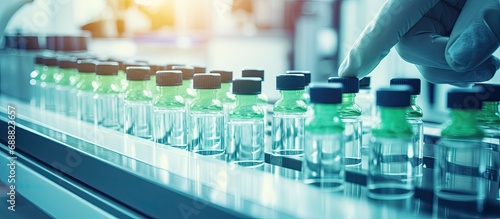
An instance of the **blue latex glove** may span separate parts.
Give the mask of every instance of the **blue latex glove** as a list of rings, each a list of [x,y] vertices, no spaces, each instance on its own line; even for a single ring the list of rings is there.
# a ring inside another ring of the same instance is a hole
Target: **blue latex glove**
[[[396,49],[403,59],[416,65],[423,76],[429,81],[435,83],[446,83],[458,85],[463,85],[469,82],[487,81],[493,77],[495,73],[500,67],[500,60],[491,54],[500,46],[500,0],[387,0],[374,18],[358,38],[339,68],[339,76],[346,77],[363,77],[369,74],[389,52],[392,47],[396,44]]]

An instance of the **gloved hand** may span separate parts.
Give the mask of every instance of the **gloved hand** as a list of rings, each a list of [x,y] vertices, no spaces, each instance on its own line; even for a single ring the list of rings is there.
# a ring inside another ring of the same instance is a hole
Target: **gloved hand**
[[[446,83],[458,85],[469,82],[487,81],[493,77],[495,73],[500,67],[500,60],[491,54],[500,46],[500,0],[387,0],[374,18],[358,38],[339,68],[339,76],[346,77],[363,77],[369,74],[389,52],[392,47],[397,44],[396,49],[403,59],[416,65],[421,74],[429,81],[435,83]]]

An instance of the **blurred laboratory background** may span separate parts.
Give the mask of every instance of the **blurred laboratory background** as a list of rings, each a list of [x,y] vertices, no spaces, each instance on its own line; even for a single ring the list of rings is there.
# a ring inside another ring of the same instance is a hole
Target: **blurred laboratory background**
[[[314,0],[310,1],[288,0],[273,1],[263,0],[65,0],[40,0],[30,1],[16,0],[3,7],[0,25],[5,25],[1,44],[2,48],[0,55],[1,88],[2,92],[28,100],[28,80],[34,54],[44,51],[70,51],[87,52],[101,58],[115,57],[145,60],[154,63],[176,63],[206,66],[210,69],[222,69],[233,70],[237,77],[243,68],[260,68],[266,72],[263,88],[271,101],[278,99],[279,95],[275,88],[275,76],[289,70],[308,70],[312,72],[312,81],[326,81],[328,77],[336,76],[339,64],[363,29],[373,17],[384,0]],[[421,77],[414,65],[407,63],[392,49],[390,53],[370,75],[373,88],[388,85],[391,78],[398,77]],[[444,95],[451,86],[443,85],[435,85],[424,82],[422,86],[422,97],[418,100],[426,112],[437,112],[425,114],[425,119],[439,121],[445,111]],[[65,37],[79,38],[73,44],[82,44],[69,48],[60,48],[51,40]],[[500,82],[498,73],[491,81]]]

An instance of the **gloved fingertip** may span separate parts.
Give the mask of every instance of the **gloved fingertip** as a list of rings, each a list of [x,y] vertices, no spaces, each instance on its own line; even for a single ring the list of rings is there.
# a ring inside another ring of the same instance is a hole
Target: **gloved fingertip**
[[[484,22],[476,22],[468,27],[452,44],[447,51],[447,58],[448,63],[452,69],[458,72],[462,72],[469,71],[480,64],[490,56],[498,47],[499,43],[492,31]]]

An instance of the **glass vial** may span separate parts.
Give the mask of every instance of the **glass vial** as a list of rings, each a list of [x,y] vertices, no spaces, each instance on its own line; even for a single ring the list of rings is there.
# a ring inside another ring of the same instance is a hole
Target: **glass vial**
[[[40,83],[41,85],[41,80],[40,78],[45,70],[44,71],[45,65],[45,57],[40,55],[35,57],[34,62],[35,66],[34,70],[30,73],[30,86],[31,90],[30,105],[34,107],[41,107],[41,88]]]
[[[373,111],[376,107],[371,107],[375,105],[374,96],[370,87],[371,77],[365,77],[359,80],[359,86],[360,90],[356,96],[355,102],[358,104],[361,109],[362,115],[361,113],[362,127],[362,148],[368,148],[370,138],[371,138],[371,125]]]
[[[361,168],[361,164],[362,128],[362,123],[361,116],[362,112],[360,107],[355,103],[355,99],[356,95],[359,91],[359,80],[356,78],[350,78],[330,77],[328,80],[329,83],[341,83],[343,86],[343,98],[342,103],[339,110],[339,114],[345,126],[344,132],[345,148],[344,164],[349,167],[356,168]]]
[[[221,78],[221,87],[217,92],[217,99],[220,100],[223,105],[224,111],[224,124],[228,124],[229,109],[234,105],[236,100],[235,96],[231,91],[231,85],[233,78],[233,72],[231,71],[217,70],[213,70],[209,72],[211,73],[220,74]]]
[[[397,86],[396,85],[389,88],[382,88],[377,90],[376,95],[376,103],[377,107],[375,120],[373,121],[372,134],[369,147],[368,174],[367,182],[368,196],[375,199],[386,200],[393,200],[411,198],[414,192],[414,186],[411,180],[413,168],[411,164],[414,155],[413,151],[414,147],[412,143],[413,129],[406,119],[406,113],[407,109],[410,105],[410,87],[401,85]]]
[[[280,91],[281,97],[274,105],[273,110],[271,136],[272,142],[272,154],[279,156],[302,156],[304,148],[304,138],[305,132],[304,128],[307,109],[307,105],[302,98],[305,82],[304,75],[294,74],[283,74],[276,77],[276,89]]]
[[[79,60],[78,62],[79,80],[76,86],[77,90],[77,118],[83,121],[87,122],[94,123],[95,116],[94,111],[94,104],[95,104],[93,96],[94,96],[93,89],[94,91],[95,69],[95,61],[91,60]]]
[[[423,120],[422,122],[423,113],[421,107],[416,104],[416,99],[419,94],[420,96],[421,88],[421,83],[420,79],[416,78],[395,78],[390,81],[391,86],[394,85],[407,85],[411,87],[411,100],[410,107],[408,107],[406,114],[407,121],[412,125],[413,129],[413,137],[412,137],[414,148],[414,160],[412,161],[413,171],[413,177],[422,177],[423,159],[423,139],[424,135],[423,128]]]
[[[343,137],[344,125],[338,114],[338,110],[342,100],[342,85],[338,83],[311,83],[309,88],[310,104],[308,107],[306,124],[305,125],[305,138],[306,144],[305,144],[302,170],[305,183],[313,185],[333,192],[343,190],[345,178],[344,151],[344,146]]]
[[[268,117],[268,97],[263,90],[262,92],[261,90],[261,94],[258,95],[259,101],[259,105],[263,110],[265,113],[265,118],[264,116],[265,122],[265,127],[266,129],[271,127],[271,123],[272,123]],[[243,69],[242,72],[242,77],[257,77],[261,78],[261,83],[264,82],[265,74],[264,70],[260,69]],[[267,131],[271,132],[271,130],[266,130],[267,133]]]
[[[46,69],[45,70],[40,77],[41,94],[43,99],[43,109],[51,111],[55,111],[55,91],[56,93],[55,87],[56,87],[54,75],[57,72],[58,68],[58,61],[56,57],[46,57],[45,60]]]
[[[234,163],[248,167],[256,167],[264,164],[264,138],[265,134],[264,125],[264,111],[258,105],[259,100],[258,97],[261,91],[261,78],[256,78],[249,77],[245,78],[239,79],[233,81],[233,94],[236,95],[236,100],[235,105],[229,110],[229,120],[227,126],[226,148],[227,162]]]
[[[119,67],[117,62],[99,62],[96,66],[96,77],[94,90],[95,110],[95,125],[120,131],[123,125],[124,115],[123,97],[121,87],[120,78],[118,74]]]
[[[483,105],[482,110],[478,112],[477,119],[478,123],[485,133],[485,136],[483,142],[486,148],[487,164],[487,172],[494,173],[489,175],[486,183],[487,194],[487,198],[492,199],[500,199],[499,180],[500,182],[500,114],[499,110],[500,94],[500,84],[476,84],[475,86],[482,88],[482,95],[480,96],[483,101]]]
[[[64,115],[72,117],[76,117],[77,111],[77,99],[75,98],[76,94],[74,89],[76,84],[75,78],[78,74],[77,65],[77,59],[72,57],[59,57],[58,60],[58,71],[54,74],[56,85],[56,91],[55,95],[56,99],[56,112],[60,113]]]
[[[290,70],[286,71],[286,74],[300,74],[304,75],[305,79],[305,84],[304,91],[302,96],[302,100],[307,104],[309,103],[309,99],[310,99],[308,91],[308,88],[311,81],[311,75],[310,71],[298,70]]]
[[[441,132],[441,137],[436,146],[434,174],[434,192],[438,198],[452,201],[476,203],[479,211],[482,207],[482,203],[485,197],[485,178],[483,178],[486,174],[486,154],[482,144],[484,133],[483,129],[479,127],[476,119],[477,113],[482,107],[482,101],[477,98],[480,94],[480,89],[453,89],[448,92],[447,99],[447,106],[450,110],[450,119],[444,126]]]
[[[150,140],[153,139],[152,121],[152,94],[148,87],[150,76],[150,68],[146,66],[131,66],[126,68],[126,73],[128,84],[126,89],[124,92],[124,133],[127,134]]]
[[[197,94],[195,99],[191,103],[189,112],[190,114],[190,134],[190,141],[189,150],[202,155],[212,156],[219,159],[223,159],[225,148],[223,136],[224,132],[223,115],[223,105],[216,97],[217,90],[220,89],[220,84],[221,78],[219,74],[207,73],[202,74],[195,74],[193,77],[193,88],[196,89]]]
[[[164,70],[156,72],[156,83],[158,90],[158,95],[153,98],[153,107],[154,135],[156,143],[173,147],[178,148],[183,150],[187,150],[188,144],[188,139],[186,126],[187,124],[187,117],[185,103],[182,97],[180,88],[182,85],[182,72],[178,70]]]
[[[160,93],[156,84],[156,72],[158,71],[167,70],[167,66],[166,65],[154,64],[150,64],[149,66],[151,70],[150,73],[149,91],[150,90],[152,92],[153,98],[157,95]]]

